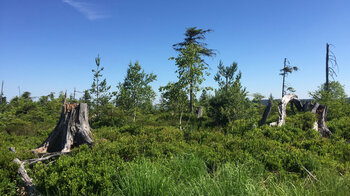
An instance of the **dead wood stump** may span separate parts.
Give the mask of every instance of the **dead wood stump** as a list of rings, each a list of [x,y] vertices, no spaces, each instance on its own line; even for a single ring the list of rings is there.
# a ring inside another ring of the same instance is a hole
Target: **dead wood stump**
[[[310,104],[311,103],[307,102],[304,104],[300,101],[296,95],[292,94],[286,94],[281,100],[281,101],[278,106],[279,118],[278,122],[276,122],[270,123],[270,126],[281,126],[285,124],[286,116],[286,107],[288,103],[295,105],[298,110],[299,111],[303,111],[305,112],[309,110],[312,114],[317,114],[318,118],[318,119],[314,124],[314,129],[318,131],[324,137],[329,137],[332,133],[328,128],[326,124],[326,121],[328,108],[326,105],[322,105],[318,103]]]
[[[68,103],[64,103],[62,109],[61,115],[57,125],[56,126],[44,143],[37,148],[32,151],[39,153],[64,152],[70,152],[72,148],[80,145],[85,143],[91,146],[93,145],[92,135],[89,124],[88,119],[88,107],[86,103],[74,104]]]

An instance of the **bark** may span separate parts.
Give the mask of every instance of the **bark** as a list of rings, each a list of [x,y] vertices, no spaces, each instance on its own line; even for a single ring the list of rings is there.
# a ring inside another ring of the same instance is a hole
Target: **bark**
[[[292,103],[291,105],[296,107],[299,112],[304,111],[303,105],[301,101],[298,99],[293,99],[289,101]],[[294,108],[293,106],[293,113],[295,113]]]
[[[315,122],[314,127],[317,131],[318,130],[323,137],[328,137],[333,134],[332,133],[328,128],[326,124],[326,122],[328,107],[325,105],[321,105],[316,103],[311,112],[317,114],[318,116],[318,121]]]
[[[183,110],[182,108],[180,113],[179,120],[179,129],[182,130],[182,118],[183,114]]]
[[[193,113],[193,86],[194,85],[190,84],[190,109],[189,107],[190,113]]]
[[[200,106],[198,107],[197,108],[197,118],[201,118],[203,115],[203,108],[204,107]]]
[[[318,119],[314,124],[314,129],[320,132],[320,134],[324,137],[329,137],[332,133],[328,128],[326,124],[326,121],[328,108],[326,105],[322,105],[318,103],[310,104],[308,102],[303,105],[298,99],[296,95],[292,94],[289,94],[284,96],[278,106],[279,117],[279,121],[277,122],[270,123],[270,126],[274,126],[276,125],[281,126],[285,124],[286,114],[286,107],[289,102],[293,103],[297,107],[299,111],[305,111],[310,110],[312,114],[317,114],[318,118]]]
[[[17,158],[16,158],[12,161],[16,163],[19,165],[18,172],[18,173],[21,178],[24,189],[25,192],[22,194],[21,192],[21,195],[27,195],[33,196],[36,195],[40,195],[40,193],[36,190],[35,185],[33,182],[32,178],[30,178],[25,168],[25,164],[31,165],[40,161],[43,161],[51,159],[52,157],[56,157],[61,155],[65,153],[54,153],[49,155],[34,159],[30,159],[22,161]],[[10,151],[16,153],[13,147],[10,147]]]
[[[307,102],[306,103],[302,105],[302,111],[306,112],[307,111],[308,111],[310,106],[310,102],[309,101]]]
[[[279,128],[281,126],[285,123],[286,115],[286,107],[288,103],[289,102],[293,99],[298,99],[298,97],[296,95],[292,94],[288,94],[284,96],[283,97],[281,101],[278,106],[279,118],[278,124]]]
[[[325,86],[327,91],[329,91],[329,45],[327,42],[326,47],[326,81]]]
[[[42,145],[32,151],[37,153],[58,152],[70,152],[72,148],[80,145],[86,143],[91,146],[93,145],[93,141],[91,137],[92,133],[91,133],[89,124],[88,119],[88,107],[86,103],[74,104],[64,103],[59,121],[56,127]]]
[[[287,59],[285,57],[284,61],[284,65],[283,74],[281,75],[283,75],[282,90],[282,99],[284,96],[285,91],[284,90],[285,86],[285,82],[286,70],[285,72],[286,63]]]
[[[296,113],[294,109],[294,105],[293,102],[290,102],[290,106],[292,114],[294,114],[295,116]]]
[[[266,124],[266,121],[271,111],[271,109],[273,105],[273,100],[271,99],[270,98],[267,106],[264,111],[262,118],[259,123],[259,126],[263,126],[262,125]]]
[[[135,108],[133,115],[133,121],[135,124],[136,120],[136,110]]]
[[[25,161],[21,161],[17,158],[16,157],[13,161],[18,164],[19,164],[18,174],[20,175],[22,182],[23,180],[23,185],[25,189],[26,195],[30,195],[31,196],[35,195],[39,195],[38,191],[37,191],[33,182],[32,178],[29,177],[26,170],[25,170],[24,166],[26,162]]]

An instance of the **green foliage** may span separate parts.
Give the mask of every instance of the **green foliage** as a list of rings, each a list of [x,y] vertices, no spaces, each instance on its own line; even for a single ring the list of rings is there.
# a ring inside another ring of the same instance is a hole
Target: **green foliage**
[[[232,80],[237,70],[237,64],[233,63],[230,67],[223,67],[220,63],[218,73],[215,80],[219,82],[220,88],[217,90],[215,90],[215,94],[209,101],[210,106],[209,109],[209,116],[212,117],[216,124],[222,125],[226,125],[230,122],[247,117],[250,111],[250,102],[247,97],[246,89],[242,87],[240,82],[241,76],[241,71],[237,74],[234,81]],[[225,82],[220,78],[221,72],[225,73],[225,80]],[[224,70],[233,70],[227,72]],[[230,74],[231,75],[227,75],[226,74]]]
[[[193,110],[194,95],[200,90],[200,85],[204,80],[204,72],[208,67],[201,58],[201,53],[200,53],[202,49],[195,44],[191,43],[191,44],[185,46],[185,48],[181,50],[181,52],[177,58],[175,58],[175,63],[178,68],[176,72],[178,73],[178,85],[182,88],[186,89],[186,91],[190,98],[190,112],[194,111]]]
[[[326,90],[326,88],[325,84],[322,84],[316,91],[312,92],[309,93],[312,98],[317,102],[328,106],[328,113],[327,118],[330,120],[342,117],[342,116],[346,116],[350,114],[350,108],[348,103],[347,105],[346,97],[347,95],[345,94],[344,87],[337,81],[333,81],[329,83],[329,90]]]
[[[208,33],[212,31],[211,29],[207,29],[205,30],[201,29],[197,29],[197,27],[189,27],[191,28],[187,28],[185,33],[185,37],[184,41],[173,45],[173,47],[176,51],[180,52],[188,46],[192,44],[197,48],[199,48],[199,53],[202,55],[210,57],[217,55],[213,49],[209,49],[205,46],[207,46],[207,44],[199,41],[204,40],[205,40],[205,36],[207,32]]]
[[[111,100],[111,95],[108,91],[112,87],[107,85],[106,78],[102,79],[101,77],[103,76],[101,72],[104,70],[104,67],[100,67],[100,61],[101,59],[99,55],[95,58],[96,68],[97,69],[92,69],[93,75],[93,82],[91,86],[90,93],[94,95],[93,100],[91,103],[94,109],[92,114],[97,116],[97,121],[102,113],[103,115],[103,111],[100,111],[107,105],[108,105],[110,98]],[[90,102],[91,97],[85,92],[83,97],[86,101]]]
[[[284,66],[280,71],[280,75],[283,76],[282,91],[282,98],[289,90],[289,92],[293,93],[296,91],[290,86],[286,85],[285,78],[294,71],[298,71],[298,67],[296,66],[291,66],[289,61],[288,61],[286,57],[284,60]]]
[[[70,195],[68,194],[77,195],[104,194],[112,194],[114,189],[113,180],[116,178],[118,169],[122,166],[122,162],[120,158],[114,154],[110,154],[109,151],[102,146],[99,148],[90,149],[87,145],[83,145],[69,156],[63,156],[54,164],[50,164],[48,168],[45,164],[37,164],[33,170],[37,187],[39,191],[48,195]]]
[[[133,113],[133,117],[134,123],[136,119],[136,115],[142,108],[144,112],[148,110],[152,107],[152,102],[155,98],[155,94],[152,88],[149,84],[155,80],[156,80],[156,75],[152,74],[146,74],[142,69],[138,61],[136,61],[134,65],[131,62],[129,65],[126,76],[123,83],[119,83],[117,87],[119,91],[114,94],[117,94],[116,102],[118,107],[119,106],[124,109]]]
[[[241,72],[238,73],[235,79],[234,80],[234,76],[237,70],[237,64],[238,63],[234,62],[229,66],[224,66],[222,61],[220,60],[218,67],[218,71],[214,78],[215,81],[218,82],[220,88],[224,88],[223,87],[227,88],[227,87],[232,85],[238,80],[240,80],[241,76]]]

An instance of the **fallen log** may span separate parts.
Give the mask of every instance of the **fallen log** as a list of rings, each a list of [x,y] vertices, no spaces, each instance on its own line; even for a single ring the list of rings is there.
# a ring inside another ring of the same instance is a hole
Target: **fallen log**
[[[39,154],[43,153],[60,152],[70,152],[72,148],[86,143],[90,146],[94,145],[91,135],[92,135],[89,124],[88,119],[88,107],[86,103],[74,104],[68,103],[64,103],[62,109],[61,115],[57,125],[46,140],[37,148],[32,151]]]

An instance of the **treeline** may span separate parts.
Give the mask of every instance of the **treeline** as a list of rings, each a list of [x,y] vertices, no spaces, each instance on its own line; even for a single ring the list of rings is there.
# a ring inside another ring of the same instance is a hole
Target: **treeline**
[[[40,162],[27,168],[29,175],[33,178],[38,190],[44,195],[223,195],[348,195],[350,188],[350,106],[342,85],[335,80],[323,85],[309,94],[316,102],[328,105],[327,126],[333,134],[328,138],[323,138],[313,127],[317,117],[310,112],[297,112],[288,107],[286,123],[282,127],[258,126],[266,106],[260,102],[265,97],[258,93],[253,94],[253,99],[249,101],[247,89],[241,84],[242,75],[236,62],[226,65],[221,60],[214,78],[218,85],[217,89],[200,86],[207,75],[208,65],[204,60],[204,56],[215,56],[215,50],[209,49],[203,41],[208,30],[189,28],[185,34],[185,40],[173,46],[179,55],[171,58],[176,66],[177,81],[169,83],[159,88],[161,99],[159,104],[154,105],[155,93],[150,84],[156,80],[156,75],[144,72],[139,62],[130,63],[124,80],[118,84],[117,91],[112,92],[103,75],[104,71],[99,55],[95,58],[96,67],[92,70],[93,81],[90,89],[84,91],[82,97],[77,99],[62,92],[56,97],[53,93],[40,97],[34,101],[29,92],[0,103],[0,195],[14,195],[22,194],[21,183],[17,175],[18,166],[11,161],[16,157],[23,161],[34,157],[30,150],[39,146],[51,132],[59,118],[63,102],[83,102],[89,105],[89,118],[95,144],[91,149],[86,145],[76,148],[68,155],[64,155],[50,162]],[[277,100],[270,96],[273,106],[270,114],[265,123],[278,121]],[[281,73],[283,77],[297,70],[286,61]],[[282,94],[293,91],[290,86],[283,85]],[[14,147],[17,153],[9,152],[8,147]]]

